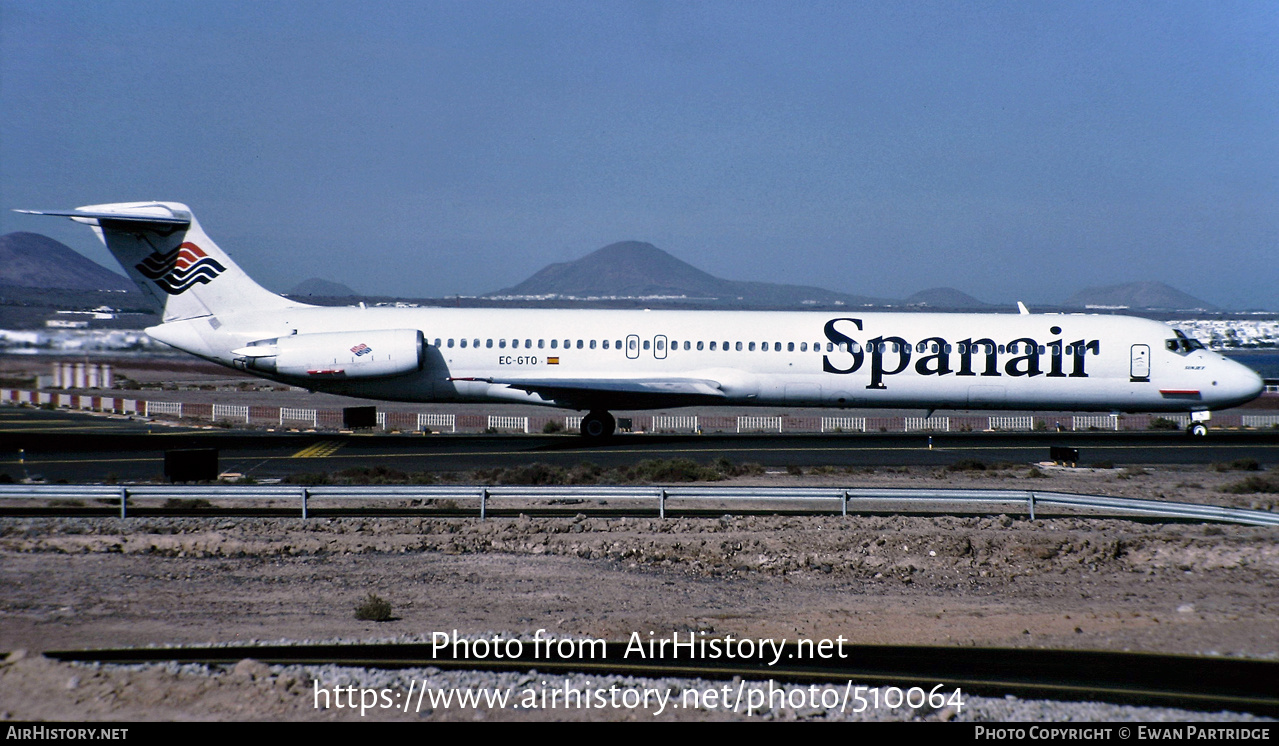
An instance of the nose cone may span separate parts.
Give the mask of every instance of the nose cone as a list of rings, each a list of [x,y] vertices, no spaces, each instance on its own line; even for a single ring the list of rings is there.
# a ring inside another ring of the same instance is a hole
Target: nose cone
[[[1221,397],[1228,399],[1232,405],[1243,404],[1256,398],[1264,391],[1264,380],[1257,372],[1240,363],[1227,359],[1225,368],[1222,372],[1219,388]]]

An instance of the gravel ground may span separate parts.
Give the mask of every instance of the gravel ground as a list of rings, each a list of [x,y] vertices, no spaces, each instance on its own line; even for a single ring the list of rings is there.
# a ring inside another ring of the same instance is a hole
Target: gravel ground
[[[418,637],[438,631],[516,636],[537,631],[624,641],[630,633],[703,631],[715,636],[844,638],[854,643],[1076,648],[1275,658],[1279,655],[1279,554],[1275,529],[1218,525],[1141,523],[1115,519],[994,517],[733,517],[670,520],[578,517],[502,519],[129,519],[0,519],[0,650],[25,650],[0,667],[0,717],[20,719],[653,719],[655,709],[431,708],[429,713],[315,708],[315,683],[403,690],[408,679],[440,686],[563,687],[564,677],[423,670],[395,673],[270,667],[250,660],[224,671],[187,667],[83,667],[49,661],[39,651],[79,647]],[[1246,475],[1200,468],[1145,468],[1142,474],[1111,471],[1052,472],[1034,488],[1136,496],[1274,509],[1274,495],[1227,495],[1218,489]],[[966,697],[964,708],[872,708],[873,719],[1076,720],[1238,719],[1247,715]],[[974,475],[904,468],[859,475],[858,485],[1028,488],[1024,468]],[[823,707],[783,707],[731,712],[718,708],[668,708],[657,717],[668,719],[818,719],[841,716]],[[381,623],[356,620],[353,609],[371,591],[393,604],[393,620]],[[708,682],[596,679],[593,684],[685,691],[712,687]],[[788,484],[847,480],[847,475],[773,476],[761,479]]]

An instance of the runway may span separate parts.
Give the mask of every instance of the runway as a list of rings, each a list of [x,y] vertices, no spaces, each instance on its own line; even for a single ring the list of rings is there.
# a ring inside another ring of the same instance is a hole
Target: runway
[[[1252,458],[1267,469],[1279,464],[1279,431],[1214,431],[1206,438],[1193,439],[1179,432],[909,433],[749,435],[620,435],[605,444],[588,444],[576,435],[387,435],[315,433],[278,433],[178,427],[133,420],[45,410],[0,409],[0,473],[16,481],[29,478],[78,483],[151,480],[162,476],[166,449],[218,448],[220,469],[264,480],[305,473],[330,472],[354,466],[382,466],[408,472],[459,472],[540,462],[568,467],[585,461],[608,467],[630,464],[646,459],[686,458],[703,463],[724,457],[738,463],[754,462],[772,468],[827,466],[945,466],[968,458],[984,462],[1032,463],[1047,460],[1052,445],[1079,448],[1081,465],[1109,462],[1115,465],[1210,464]]]

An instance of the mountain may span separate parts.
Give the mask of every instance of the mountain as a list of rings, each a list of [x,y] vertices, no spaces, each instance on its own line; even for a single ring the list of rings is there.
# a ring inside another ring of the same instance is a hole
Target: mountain
[[[956,289],[947,287],[940,287],[920,291],[908,297],[904,301],[906,305],[942,309],[973,309],[986,307],[990,305]]]
[[[337,297],[358,296],[358,293],[344,284],[318,278],[310,278],[297,284],[286,294],[292,297],[305,296]]]
[[[1068,307],[1105,306],[1139,309],[1188,310],[1222,310],[1218,307],[1160,282],[1147,281],[1108,286],[1087,288],[1076,293],[1060,305]]]
[[[882,302],[876,299],[840,293],[820,288],[760,282],[740,282],[719,278],[696,268],[649,243],[634,241],[626,241],[608,245],[576,261],[551,264],[517,285],[488,294],[492,297],[634,298],[661,296],[685,297],[691,300],[711,300],[738,305],[760,305],[771,306],[833,304],[857,305]]]
[[[25,232],[15,232],[0,236],[0,285],[37,288],[85,290],[132,290],[136,287],[126,278],[101,266],[79,254],[66,245],[40,234]]]

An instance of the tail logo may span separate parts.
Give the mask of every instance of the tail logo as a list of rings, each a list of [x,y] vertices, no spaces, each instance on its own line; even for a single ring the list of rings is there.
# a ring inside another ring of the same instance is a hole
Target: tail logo
[[[361,343],[350,349],[357,357],[372,353],[372,349],[364,343]]]
[[[186,242],[168,253],[153,252],[136,265],[136,269],[170,295],[179,295],[197,284],[207,284],[226,270],[224,266],[204,253],[195,243]]]

